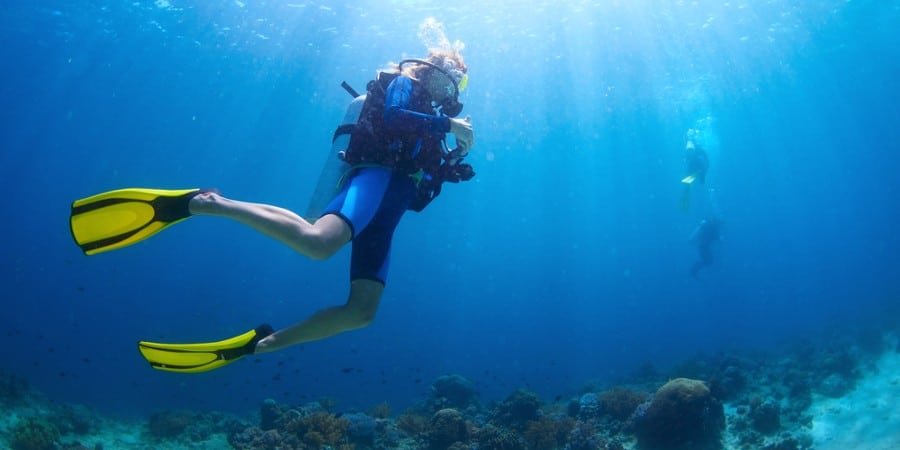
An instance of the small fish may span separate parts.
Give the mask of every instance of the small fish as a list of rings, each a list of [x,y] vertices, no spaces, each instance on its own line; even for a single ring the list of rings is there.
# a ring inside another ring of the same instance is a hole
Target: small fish
[[[421,383],[422,381],[422,379],[421,378],[417,378],[413,381],[417,384]]]
[[[341,369],[341,372],[347,374],[345,373],[349,373],[355,370],[351,367],[346,367]]]

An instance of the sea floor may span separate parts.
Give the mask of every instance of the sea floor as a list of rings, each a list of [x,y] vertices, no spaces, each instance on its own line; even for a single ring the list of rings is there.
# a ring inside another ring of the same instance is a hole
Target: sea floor
[[[865,449],[870,450],[893,450],[900,449],[900,353],[890,352],[883,355],[865,374],[858,382],[854,390],[839,398],[827,398],[819,396],[809,409],[810,414],[813,418],[810,432],[816,449],[823,450]]]
[[[279,405],[267,400],[259,412],[240,419],[222,414],[174,415],[133,422],[101,416],[81,406],[58,406],[22,383],[23,392],[2,391],[8,398],[0,398],[0,448],[39,450],[43,449],[204,450],[208,449],[317,448],[489,449],[494,448],[550,449],[640,449],[636,438],[625,424],[635,417],[616,421],[599,413],[590,409],[593,400],[604,397],[589,390],[554,404],[538,402],[535,395],[519,392],[489,409],[466,399],[452,412],[468,428],[441,445],[438,415],[444,413],[455,399],[426,399],[419,410],[390,417],[364,413],[336,414],[320,407]],[[798,449],[835,450],[854,449],[887,450],[900,449],[900,355],[895,337],[879,352],[862,357],[855,351],[855,367],[842,369],[832,364],[836,359],[834,351],[818,351],[812,359],[795,355],[769,356],[765,363],[734,355],[684,365],[697,373],[735,373],[743,363],[746,383],[732,389],[729,400],[721,402],[726,424],[722,431],[720,448],[731,450],[766,449],[777,450]],[[535,416],[518,424],[503,411],[521,411],[521,405],[503,410],[514,402],[532,399]],[[628,388],[637,393],[646,385],[644,399],[667,380],[661,375],[657,381],[641,381]],[[556,428],[556,438],[538,435],[534,422]],[[450,375],[449,380],[459,384],[435,389],[465,389],[466,379]],[[288,438],[286,429],[296,430],[303,425],[308,433]],[[766,426],[764,411],[774,411],[774,425]],[[574,437],[579,426],[595,435]],[[327,435],[328,426],[337,426],[337,434]],[[754,384],[756,380],[769,380],[772,385]],[[193,422],[205,422],[205,428],[197,429]],[[16,385],[9,374],[5,386]],[[837,372],[854,375],[835,378]],[[726,370],[710,369],[728,365]],[[484,437],[487,429],[494,437]],[[565,427],[565,437],[558,434]]]

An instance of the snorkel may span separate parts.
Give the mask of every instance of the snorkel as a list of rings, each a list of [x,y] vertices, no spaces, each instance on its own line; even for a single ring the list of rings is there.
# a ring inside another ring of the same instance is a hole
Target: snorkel
[[[448,96],[438,103],[439,108],[441,113],[449,117],[455,117],[461,113],[463,105],[458,98],[461,91],[465,90],[468,82],[468,75],[457,69],[451,71],[431,62],[421,59],[405,59],[399,63],[399,68],[402,72],[404,65],[411,64],[418,64],[425,65],[440,73],[446,77],[450,82],[451,89]]]

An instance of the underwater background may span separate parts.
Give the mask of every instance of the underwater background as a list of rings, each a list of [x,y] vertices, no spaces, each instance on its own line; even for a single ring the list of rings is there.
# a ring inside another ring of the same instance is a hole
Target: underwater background
[[[249,412],[267,398],[291,404],[332,397],[341,408],[363,410],[385,401],[397,412],[415,403],[441,375],[458,374],[471,380],[483,401],[498,400],[523,387],[546,400],[574,395],[587,383],[615,383],[650,365],[660,371],[701,353],[774,351],[793,340],[816,341],[831,330],[896,331],[900,320],[900,250],[898,200],[900,149],[900,1],[786,1],[392,1],[374,2],[272,1],[191,2],[174,0],[86,1],[6,1],[0,9],[0,188],[9,195],[0,226],[4,350],[0,370],[16,375],[55,402],[84,404],[105,414],[139,418],[161,409]],[[232,336],[266,322],[280,329],[347,298],[349,249],[324,262],[311,261],[233,221],[197,217],[136,246],[94,257],[85,257],[71,239],[67,218],[72,200],[120,187],[216,187],[229,197],[305,210],[350,96],[339,86],[343,80],[360,90],[388,62],[426,54],[418,28],[433,15],[451,39],[464,41],[470,81],[461,98],[475,128],[476,143],[468,159],[478,174],[472,181],[450,186],[421,214],[407,213],[395,234],[388,285],[376,321],[365,329],[242,361],[210,373],[188,376],[151,370],[136,351],[136,341],[201,342]],[[691,187],[691,204],[682,206],[685,137],[702,141],[712,161],[705,185]],[[698,251],[689,238],[700,220],[714,216],[724,223],[712,265],[690,276]]]

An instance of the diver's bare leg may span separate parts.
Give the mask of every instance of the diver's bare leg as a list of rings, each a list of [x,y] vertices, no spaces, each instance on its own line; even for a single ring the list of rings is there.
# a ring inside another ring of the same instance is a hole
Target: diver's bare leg
[[[287,209],[264,204],[245,202],[229,199],[213,192],[203,192],[191,199],[189,206],[191,214],[221,216],[230,218],[249,226],[262,233],[286,244],[302,254],[314,259],[324,259],[332,255],[351,239],[351,229],[344,220],[334,215],[323,216],[313,224]]]
[[[380,302],[384,287],[379,281],[359,279],[352,282],[348,302],[344,305],[323,309],[318,311],[304,321],[278,331],[262,340],[257,344],[255,353],[265,353],[281,349],[293,345],[323,339],[344,332],[365,327],[371,323],[375,315]]]

